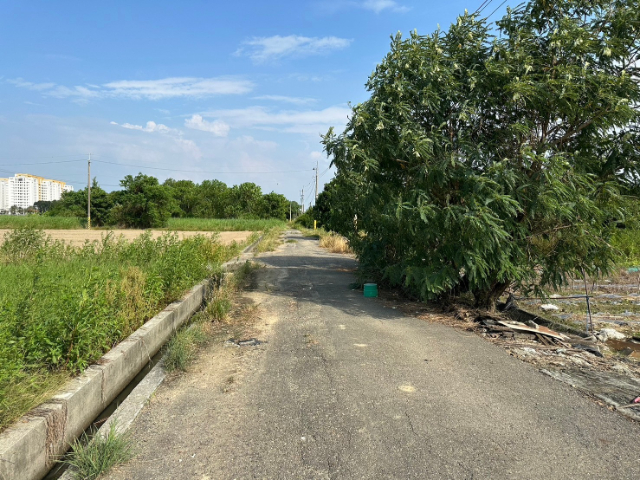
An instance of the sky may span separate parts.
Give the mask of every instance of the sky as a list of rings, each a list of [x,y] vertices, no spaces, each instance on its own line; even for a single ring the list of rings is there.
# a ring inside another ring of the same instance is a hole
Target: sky
[[[398,32],[430,34],[440,26],[445,30],[461,13],[479,9],[494,20],[503,15],[509,3],[498,0],[405,1],[401,0],[235,1],[111,1],[107,2],[0,0],[0,176],[27,173],[65,181],[79,190],[87,185],[87,159],[91,152],[91,174],[106,191],[118,190],[122,177],[142,173],[159,178],[188,179],[198,183],[206,179],[217,179],[231,185],[254,181],[266,193],[274,191],[299,202],[302,188],[306,204],[313,199],[317,163],[320,189],[335,174],[319,140],[332,125],[338,133],[344,129],[352,105],[365,101],[369,95],[364,85],[370,75],[389,50],[390,37]]]

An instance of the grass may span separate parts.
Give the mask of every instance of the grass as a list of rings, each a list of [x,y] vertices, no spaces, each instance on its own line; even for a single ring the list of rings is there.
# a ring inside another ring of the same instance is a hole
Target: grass
[[[176,234],[168,233],[154,240],[148,232],[132,242],[116,239],[109,234],[100,242],[89,243],[77,249],[54,240],[37,230],[19,229],[7,233],[0,249],[0,406],[0,430],[41,402],[68,378],[82,371],[168,304],[178,299],[195,284],[219,271],[221,263],[240,253],[241,245],[224,246],[205,236],[197,236],[180,241]]]
[[[283,232],[287,227],[285,223],[275,226],[265,231],[262,238],[259,242],[254,249],[254,253],[262,253],[266,252],[273,251],[283,242],[280,237]]]
[[[353,250],[350,248],[348,240],[344,237],[333,232],[328,232],[321,228],[315,229],[307,229],[298,227],[305,237],[319,239],[319,247],[326,248],[330,253],[352,254]]]
[[[166,230],[183,231],[264,231],[277,226],[283,226],[286,222],[275,219],[218,219],[196,218],[170,218]],[[0,215],[0,229],[32,228],[37,229],[81,229],[86,227],[86,219],[77,217],[60,217],[41,215],[28,215],[24,216],[10,215]]]
[[[168,229],[178,231],[265,231],[275,227],[284,227],[285,222],[277,219],[215,219],[193,218],[170,218],[168,224]]]
[[[86,227],[86,219],[75,217],[58,217],[39,215],[28,215],[24,216],[8,215],[0,215],[0,229],[7,229],[31,228],[38,229],[80,229]]]
[[[207,325],[203,322],[199,320],[195,320],[188,328],[183,329],[176,333],[168,343],[166,347],[166,353],[164,359],[164,366],[169,373],[178,370],[185,371],[194,358],[198,347],[206,343],[209,339]]]
[[[134,454],[131,438],[127,435],[117,433],[116,422],[112,422],[108,431],[105,435],[97,434],[90,438],[86,433],[72,444],[71,451],[66,461],[62,462],[70,466],[74,478],[80,480],[92,480],[107,472],[114,466],[125,462],[132,458]]]
[[[345,237],[332,233],[320,236],[319,246],[328,250],[332,253],[349,254],[353,253],[349,245],[348,241]]]
[[[232,299],[245,285],[250,275],[257,267],[250,262],[245,262],[235,271],[226,276],[219,287],[212,292],[207,300],[207,305],[203,310],[194,316],[190,323],[178,331],[167,344],[164,360],[164,367],[170,372],[187,370],[197,356],[198,350],[209,343],[216,333],[215,325],[233,323],[229,315],[233,307]]]

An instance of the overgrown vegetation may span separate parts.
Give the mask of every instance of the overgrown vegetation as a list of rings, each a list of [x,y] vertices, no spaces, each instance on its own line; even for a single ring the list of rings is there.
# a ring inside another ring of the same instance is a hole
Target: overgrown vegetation
[[[178,370],[184,372],[196,357],[199,348],[210,342],[216,331],[216,325],[228,323],[233,304],[232,300],[243,287],[249,276],[256,266],[250,262],[246,262],[238,268],[224,277],[219,287],[211,292],[204,310],[195,315],[190,322],[174,335],[167,345],[164,360],[164,366],[170,372]]]
[[[273,227],[282,227],[286,224],[281,220],[275,219],[219,219],[197,218],[172,218],[168,220],[167,228],[170,230],[184,231],[265,231]]]
[[[248,182],[230,187],[218,180],[207,180],[199,184],[186,180],[178,180],[168,179],[162,184],[154,177],[140,173],[135,177],[128,175],[120,182],[123,189],[109,193],[102,189],[94,179],[91,191],[91,216],[92,226],[116,226],[139,228],[165,228],[171,218],[244,219],[277,219],[283,221],[288,218],[290,209],[293,215],[297,215],[300,208],[296,202],[291,202],[282,195],[274,192],[264,194],[258,185]],[[86,217],[87,209],[87,188],[77,191],[64,193],[61,200],[44,204],[39,201],[39,207],[46,216],[82,219]]]
[[[344,237],[338,234],[332,233],[328,233],[320,236],[319,246],[326,249],[332,253],[342,253],[340,254],[352,253],[348,240]]]
[[[264,232],[262,238],[259,243],[255,246],[254,251],[256,253],[262,253],[266,252],[273,251],[282,243],[280,236],[286,228],[285,224],[280,226],[276,226]]]
[[[73,229],[86,228],[86,218],[68,217],[55,217],[43,215],[27,215],[23,216],[9,215],[0,215],[0,229],[17,229],[21,228],[44,229]]]
[[[440,299],[470,291],[478,307],[492,308],[497,298],[509,287],[525,292],[559,288],[572,276],[607,274],[615,265],[618,253],[609,244],[619,222],[625,221],[629,211],[623,195],[640,192],[638,157],[640,142],[639,114],[640,6],[638,0],[569,0],[561,2],[534,0],[513,9],[493,26],[472,14],[463,15],[447,30],[424,36],[394,37],[390,51],[366,83],[372,98],[354,107],[345,132],[336,136],[331,129],[323,140],[327,153],[333,157],[339,173],[316,203],[325,227],[347,236],[364,269],[424,299]]]
[[[132,458],[134,454],[132,441],[127,434],[118,433],[115,420],[109,426],[109,430],[105,435],[97,434],[91,437],[85,433],[80,439],[75,440],[71,447],[68,459],[64,461],[71,469],[73,477],[78,480],[93,480],[106,473],[113,467],[127,461]]]
[[[245,218],[227,219],[173,217],[168,219],[165,229],[172,231],[194,231],[211,232],[234,231],[263,231],[275,226],[284,226],[284,221],[277,219],[251,219]],[[32,215],[18,216],[0,215],[0,229],[30,228],[37,229],[77,229],[86,228],[86,218],[66,217],[58,217],[43,215]],[[102,229],[108,230],[107,226]]]
[[[0,389],[0,429],[39,403],[43,395],[55,387],[55,382],[82,371],[169,303],[181,297],[186,290],[219,270],[220,264],[239,253],[240,245],[224,246],[216,242],[214,237],[200,235],[180,241],[176,235],[168,233],[155,240],[147,233],[130,242],[116,239],[109,234],[100,242],[88,243],[80,248],[73,248],[52,240],[39,230],[19,229],[6,234],[4,243],[0,247]]]

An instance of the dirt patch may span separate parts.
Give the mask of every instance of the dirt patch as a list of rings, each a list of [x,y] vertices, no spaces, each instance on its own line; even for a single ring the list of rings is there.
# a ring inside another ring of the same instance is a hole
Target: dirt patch
[[[96,230],[76,229],[74,230],[44,230],[44,232],[54,240],[61,240],[74,246],[80,246],[86,241],[100,241],[110,230],[117,237],[121,236],[127,240],[132,240],[140,236],[146,230],[128,229],[104,230]],[[221,232],[217,234],[220,242],[224,244],[230,244],[233,242],[243,242],[254,232],[248,231],[230,231],[228,232]],[[182,239],[197,235],[211,235],[213,232],[185,231],[174,232]],[[166,230],[151,230],[153,238],[156,238],[167,232]],[[0,229],[0,245],[4,240],[4,235],[11,229]]]
[[[234,301],[234,309],[230,315],[232,323],[215,325],[214,337],[210,345],[199,353],[197,358],[185,374],[171,374],[153,397],[134,425],[132,432],[138,455],[128,463],[115,468],[106,478],[113,480],[147,479],[154,478],[193,478],[198,479],[221,478],[207,476],[212,451],[216,451],[238,422],[242,422],[244,413],[237,403],[226,399],[239,396],[239,391],[250,375],[260,368],[260,359],[264,354],[272,334],[272,327],[279,319],[261,306],[269,298],[262,292],[244,292]],[[240,346],[236,343],[229,345],[229,339],[244,339],[259,338],[255,345]],[[219,425],[219,429],[206,428],[210,425]]]

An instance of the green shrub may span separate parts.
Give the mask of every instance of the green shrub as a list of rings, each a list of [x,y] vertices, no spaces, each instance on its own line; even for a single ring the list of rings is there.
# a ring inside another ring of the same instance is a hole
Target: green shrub
[[[298,225],[303,227],[304,228],[313,228],[314,226],[314,219],[307,213],[305,213],[296,218],[295,222],[294,220],[294,225]]]

